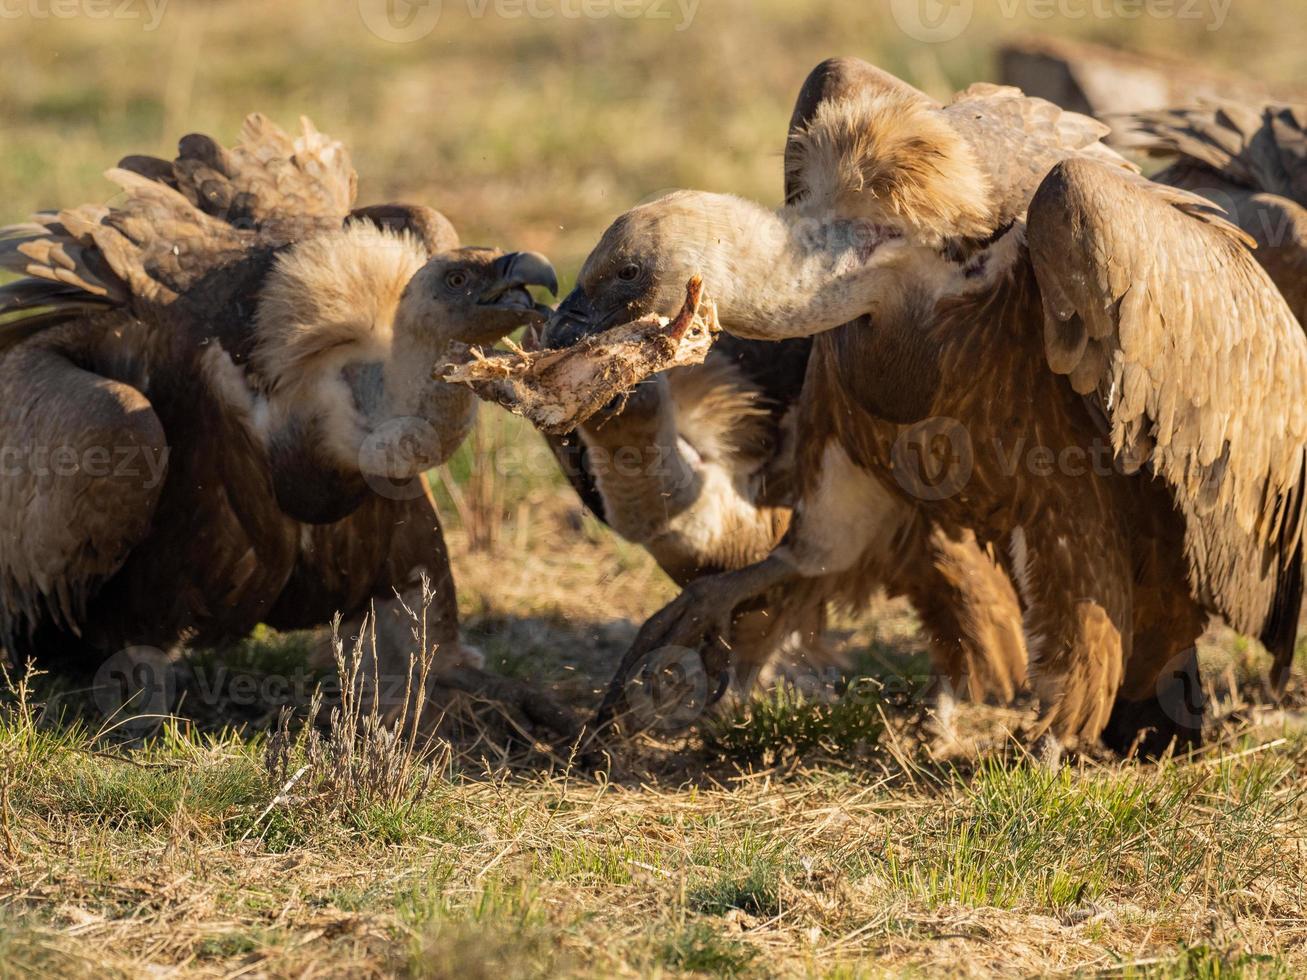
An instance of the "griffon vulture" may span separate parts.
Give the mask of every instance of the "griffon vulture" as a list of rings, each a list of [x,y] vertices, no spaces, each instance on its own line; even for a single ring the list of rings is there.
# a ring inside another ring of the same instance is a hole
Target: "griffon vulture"
[[[107,204],[47,213],[0,233],[0,266],[23,277],[0,289],[0,446],[0,643],[12,653],[92,669],[107,653],[133,645],[218,644],[244,636],[260,621],[282,629],[315,626],[390,600],[378,623],[383,652],[405,665],[411,644],[407,617],[397,615],[395,594],[428,573],[437,596],[427,624],[443,683],[531,701],[489,674],[459,644],[453,585],[438,519],[421,474],[453,452],[474,421],[474,398],[463,389],[429,381],[429,372],[449,341],[491,342],[541,315],[526,286],[556,288],[553,270],[540,255],[460,247],[451,223],[432,209],[393,205],[352,210],[357,180],[344,147],[305,124],[294,140],[259,115],[251,115],[232,150],[201,134],[184,138],[175,161],[131,156],[107,174],[122,191]]]
[[[1307,324],[1307,196],[1307,105],[1264,104],[1254,108],[1224,101],[1193,107],[1133,114],[1122,118],[1138,146],[1154,156],[1172,158],[1173,163],[1154,176],[1154,180],[1193,191],[1221,206],[1229,219],[1257,241],[1256,257],[1272,277],[1302,323]]]
[[[759,340],[814,335],[797,461],[798,505],[786,539],[768,558],[752,567],[697,581],[643,628],[626,662],[666,644],[687,646],[728,625],[731,609],[768,590],[801,588],[824,575],[855,575],[886,534],[902,533],[886,514],[928,515],[934,528],[954,539],[971,534],[998,548],[1022,595],[1032,685],[1040,701],[1035,748],[1051,763],[1069,740],[1101,736],[1113,747],[1151,752],[1202,734],[1194,644],[1212,613],[1267,644],[1282,676],[1293,651],[1301,594],[1302,487],[1307,420],[1307,338],[1240,231],[1197,194],[1147,181],[1099,141],[1107,127],[1009,88],[975,85],[943,107],[886,74],[824,104],[795,133],[789,164],[798,199],[778,212],[726,194],[677,192],[625,214],[602,236],[564,308],[580,319],[607,320],[634,303],[662,312],[675,308],[686,274],[701,273],[725,330]],[[888,487],[912,505],[897,511],[884,501]],[[847,63],[820,67],[818,75],[848,73]]]
[[[605,421],[583,424],[569,447],[555,447],[582,499],[626,538],[642,543],[679,584],[758,561],[779,544],[789,527],[796,489],[795,450],[813,436],[806,428],[806,399],[822,397],[820,389],[803,389],[812,339],[800,338],[774,343],[724,335],[703,367],[679,368],[640,386],[619,413]],[[737,609],[726,642],[736,676],[747,684],[787,638],[797,633],[797,651],[814,667],[830,659],[819,640],[828,597],[857,609],[878,586],[912,600],[928,637],[935,679],[931,706],[946,729],[954,691],[1009,700],[1025,678],[1025,653],[1018,600],[1006,576],[970,535],[941,535],[894,494],[882,491],[866,505],[885,508],[884,529],[853,567],[794,586],[771,590],[764,601]],[[619,274],[607,281],[593,275],[595,264],[587,263],[579,285],[546,329],[546,342],[557,347],[654,309],[660,282],[648,277],[631,289]],[[820,105],[877,83],[880,74],[866,63],[849,61],[836,70],[815,73],[800,95],[791,120],[792,131],[808,123]],[[792,203],[798,187],[790,175],[785,192]]]

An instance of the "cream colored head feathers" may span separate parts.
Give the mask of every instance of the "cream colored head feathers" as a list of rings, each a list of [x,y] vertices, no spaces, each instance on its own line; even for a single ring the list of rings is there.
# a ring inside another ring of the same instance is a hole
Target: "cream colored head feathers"
[[[984,237],[993,230],[989,185],[970,145],[949,124],[939,110],[913,93],[875,91],[822,103],[809,125],[795,132],[789,178],[798,190],[799,207],[805,212],[829,211],[885,224],[902,225],[925,238]]]
[[[407,284],[428,259],[423,246],[408,233],[395,234],[365,223],[355,223],[342,230],[304,241],[279,257],[262,293],[256,320],[257,343],[250,360],[262,383],[270,390],[289,385],[311,374],[312,362],[350,346],[352,356],[383,358],[391,344],[396,311]]]

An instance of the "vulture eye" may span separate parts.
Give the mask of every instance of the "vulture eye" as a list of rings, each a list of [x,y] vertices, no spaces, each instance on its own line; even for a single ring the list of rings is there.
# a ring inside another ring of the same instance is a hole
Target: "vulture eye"
[[[457,290],[463,288],[468,284],[470,276],[466,270],[459,269],[455,269],[446,273],[444,280],[447,287]]]
[[[637,263],[628,263],[619,270],[617,274],[619,280],[626,282],[631,282],[638,278],[641,270]]]

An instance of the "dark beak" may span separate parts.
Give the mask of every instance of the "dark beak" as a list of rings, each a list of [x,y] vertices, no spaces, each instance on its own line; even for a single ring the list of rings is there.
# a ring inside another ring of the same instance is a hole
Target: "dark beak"
[[[552,295],[557,295],[558,289],[557,275],[552,265],[545,256],[534,252],[515,252],[502,255],[490,265],[494,276],[492,283],[481,295],[477,301],[482,305],[493,305],[514,308],[524,307],[533,309],[537,307],[525,291],[527,286],[538,286],[546,288]],[[540,309],[546,313],[547,308]]]
[[[559,349],[572,346],[586,336],[596,332],[596,318],[589,299],[581,287],[577,286],[560,304],[550,317],[548,322],[542,332],[542,342],[545,347]]]

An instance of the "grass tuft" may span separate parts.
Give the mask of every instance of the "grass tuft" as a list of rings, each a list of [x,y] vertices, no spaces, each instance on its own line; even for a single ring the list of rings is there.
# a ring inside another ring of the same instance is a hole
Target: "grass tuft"
[[[757,950],[740,941],[724,936],[710,924],[705,922],[692,922],[665,944],[661,952],[662,963],[675,970],[720,977],[733,977],[753,975],[759,955]]]
[[[783,685],[749,700],[710,727],[706,735],[707,746],[726,758],[741,764],[775,764],[787,759],[817,753],[846,756],[863,753],[875,746],[884,729],[878,699],[871,695],[869,687],[861,685],[851,688],[838,698],[826,700],[805,695],[794,687]]]

